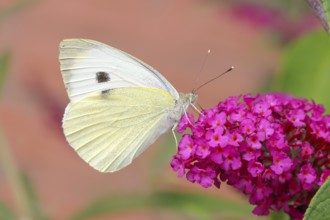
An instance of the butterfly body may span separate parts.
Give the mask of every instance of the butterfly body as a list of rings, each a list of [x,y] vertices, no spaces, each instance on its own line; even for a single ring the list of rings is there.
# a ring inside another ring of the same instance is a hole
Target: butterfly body
[[[195,102],[197,97],[194,93],[179,94],[169,82],[158,72],[151,67],[134,57],[126,53],[96,41],[80,39],[63,40],[60,45],[60,60],[62,76],[69,96],[70,102],[65,111],[63,122],[63,128],[67,140],[79,155],[83,159],[94,168],[102,172],[114,172],[127,166],[162,134],[174,127],[191,103]]]

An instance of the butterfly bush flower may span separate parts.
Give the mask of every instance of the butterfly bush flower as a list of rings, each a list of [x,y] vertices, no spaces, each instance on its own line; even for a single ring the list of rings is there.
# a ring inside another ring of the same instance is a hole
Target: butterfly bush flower
[[[277,211],[281,210],[290,215],[291,219],[301,220],[310,200],[330,174],[330,115],[323,115],[324,111],[323,106],[301,99],[282,94],[267,94],[254,96],[248,95],[235,97],[231,97],[211,109],[203,111],[195,122],[192,115],[182,117],[177,130],[183,132],[190,128],[190,133],[184,134],[179,144],[178,151],[172,160],[171,165],[174,171],[181,177],[185,175],[188,181],[199,184],[206,188],[213,185],[219,188],[223,181],[249,196],[249,202],[255,206],[253,213],[257,215],[268,215],[270,210]]]

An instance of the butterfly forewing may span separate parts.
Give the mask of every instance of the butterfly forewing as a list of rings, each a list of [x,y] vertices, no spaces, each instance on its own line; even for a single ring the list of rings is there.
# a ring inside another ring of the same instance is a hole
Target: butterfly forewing
[[[148,65],[136,58],[122,51],[99,42],[85,39],[68,39],[61,42],[60,47],[60,58],[61,70],[64,82],[71,100],[78,100],[94,92],[100,91],[103,92],[113,88],[132,87],[143,87],[160,89],[167,92],[176,99],[178,99],[179,95],[172,85],[157,71]]]

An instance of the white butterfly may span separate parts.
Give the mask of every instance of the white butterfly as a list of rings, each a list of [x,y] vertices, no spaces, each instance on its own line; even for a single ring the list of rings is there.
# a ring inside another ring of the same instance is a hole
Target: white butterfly
[[[182,115],[186,113],[188,106],[196,101],[197,97],[194,93],[184,94],[180,93],[156,70],[134,57],[124,52],[99,42],[83,39],[68,39],[62,41],[60,45],[60,65],[63,78],[69,97],[71,101],[66,108],[63,120],[63,129],[68,142],[82,158],[94,168],[102,172],[114,172],[127,166],[162,134],[171,128],[174,130]]]

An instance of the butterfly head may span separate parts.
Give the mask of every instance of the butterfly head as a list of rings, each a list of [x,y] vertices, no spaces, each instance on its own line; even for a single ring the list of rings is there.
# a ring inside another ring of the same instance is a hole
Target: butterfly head
[[[196,93],[189,93],[187,94],[189,98],[189,102],[190,104],[194,104],[197,100],[198,96]]]
[[[187,107],[191,104],[193,104],[197,101],[198,95],[194,93],[179,93],[179,103],[184,106],[188,106]]]

